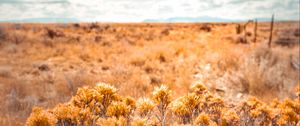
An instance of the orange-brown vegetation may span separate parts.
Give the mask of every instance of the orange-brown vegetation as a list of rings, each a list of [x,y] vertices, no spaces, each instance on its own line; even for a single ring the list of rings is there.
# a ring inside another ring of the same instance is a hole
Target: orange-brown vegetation
[[[0,102],[0,125],[24,125],[26,120],[28,125],[33,125],[43,123],[43,125],[92,125],[96,124],[109,125],[154,125],[158,124],[167,125],[244,125],[251,124],[255,125],[276,124],[296,125],[299,114],[297,107],[297,98],[299,98],[300,82],[299,26],[298,22],[276,22],[274,26],[274,40],[270,49],[267,45],[269,30],[269,23],[259,23],[256,43],[253,42],[253,24],[249,24],[246,31],[237,31],[237,23],[211,23],[203,24],[199,23],[177,24],[109,24],[93,23],[71,24],[0,24]],[[190,90],[190,85],[197,85]],[[295,90],[298,90],[298,94],[294,94]],[[198,83],[204,84],[199,87]],[[36,106],[44,108],[34,108]]]
[[[165,86],[156,87],[149,101],[136,105],[134,99],[118,95],[116,88],[104,83],[101,83],[92,88],[90,87],[79,88],[77,94],[72,98],[70,102],[56,106],[54,109],[47,110],[43,110],[40,108],[34,108],[33,111],[27,121],[26,125],[31,126],[49,126],[56,125],[60,126],[71,125],[84,125],[95,126],[99,125],[116,126],[125,126],[132,125],[136,126],[145,125],[159,125],[163,126],[170,125],[218,125],[222,126],[257,125],[284,125],[295,126],[300,124],[300,104],[299,97],[292,99],[287,99],[282,102],[275,101],[270,105],[260,101],[256,98],[252,97],[238,105],[232,105],[228,104],[221,99],[213,95],[203,87],[203,85],[198,84],[186,95],[174,100],[171,99],[172,94],[170,90]],[[143,113],[146,108],[148,112],[145,114],[140,115],[139,113]],[[137,108],[144,108],[142,109],[135,109]]]

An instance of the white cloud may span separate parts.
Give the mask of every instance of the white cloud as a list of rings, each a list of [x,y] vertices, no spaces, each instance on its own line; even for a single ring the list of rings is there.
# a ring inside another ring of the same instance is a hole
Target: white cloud
[[[138,22],[147,19],[157,19],[173,17],[191,17],[208,16],[232,19],[246,19],[258,17],[268,18],[273,13],[275,13],[278,19],[299,19],[299,0],[246,0],[0,0],[0,20],[2,20],[32,18],[54,18],[58,17],[65,18],[75,18],[80,20],[91,21],[123,22]]]

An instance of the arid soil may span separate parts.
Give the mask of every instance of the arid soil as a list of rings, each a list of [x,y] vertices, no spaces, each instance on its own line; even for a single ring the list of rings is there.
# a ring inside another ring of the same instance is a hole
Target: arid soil
[[[119,94],[136,98],[149,96],[154,87],[163,84],[167,85],[172,90],[175,97],[187,93],[191,85],[198,83],[205,85],[214,94],[224,98],[228,102],[237,103],[252,95],[264,101],[268,101],[275,98],[282,100],[286,98],[294,98],[293,91],[300,83],[300,44],[299,39],[300,33],[299,22],[277,22],[274,26],[273,36],[271,46],[267,46],[270,32],[270,23],[258,23],[257,36],[256,42],[254,42],[254,24],[250,23],[247,27],[246,31],[242,30],[238,34],[237,26],[245,23],[225,23],[149,24],[145,23],[135,24],[115,24],[93,23],[67,24],[0,24],[0,125],[23,125],[30,113],[33,106],[40,106],[46,108],[50,108],[56,105],[70,100],[71,96],[75,94],[78,87],[89,85],[93,86],[98,82],[110,83],[118,89]]]

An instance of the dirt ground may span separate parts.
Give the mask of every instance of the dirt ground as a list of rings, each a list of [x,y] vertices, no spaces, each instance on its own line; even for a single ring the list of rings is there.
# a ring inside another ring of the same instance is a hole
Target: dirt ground
[[[33,106],[40,106],[46,108],[50,108],[56,105],[70,100],[71,96],[75,94],[78,87],[89,85],[94,85],[98,82],[103,82],[115,85],[121,95],[128,95],[136,98],[148,96],[154,86],[165,84],[171,88],[175,97],[188,91],[190,86],[197,83],[201,83],[207,86],[210,91],[230,102],[239,102],[250,96],[255,96],[265,101],[276,98],[282,100],[288,97],[295,97],[291,93],[300,83],[300,44],[299,39],[300,33],[299,22],[275,22],[271,47],[268,46],[270,23],[258,23],[256,42],[254,38],[255,34],[253,22],[247,25],[246,31],[236,28],[246,23],[199,23],[153,24],[149,23],[127,24],[86,23],[74,24],[0,24],[0,125],[23,125]]]

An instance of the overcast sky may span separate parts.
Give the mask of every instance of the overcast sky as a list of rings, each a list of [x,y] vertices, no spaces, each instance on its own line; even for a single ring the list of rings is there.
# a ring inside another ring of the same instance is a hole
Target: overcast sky
[[[5,20],[33,18],[73,18],[84,21],[93,21],[116,22],[139,22],[148,19],[164,19],[172,17],[194,17],[207,16],[231,19],[248,19],[257,17],[260,18],[269,18],[273,12],[275,13],[276,19],[286,20],[293,19],[299,20],[299,0],[0,0],[0,21]]]

